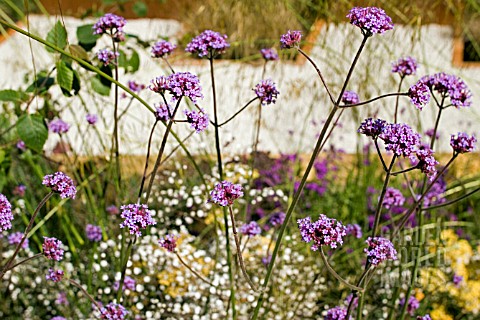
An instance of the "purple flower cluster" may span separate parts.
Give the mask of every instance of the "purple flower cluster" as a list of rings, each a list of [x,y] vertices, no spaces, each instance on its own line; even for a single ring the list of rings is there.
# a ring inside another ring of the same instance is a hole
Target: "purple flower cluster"
[[[267,61],[275,61],[279,59],[279,57],[275,49],[273,48],[263,48],[265,49],[261,49],[260,52],[263,58]]]
[[[255,86],[256,87],[251,90],[254,90],[257,96],[261,101],[262,105],[265,105],[273,103],[273,104],[276,102],[277,96],[280,92],[276,89],[275,84],[271,79],[265,79],[267,80],[263,80]]]
[[[428,104],[431,98],[429,89],[427,85],[423,82],[422,81],[418,81],[418,82],[410,87],[408,92],[408,96],[409,96],[412,103],[417,109],[422,110],[424,106]]]
[[[145,204],[129,204],[121,206],[122,213],[121,214],[121,218],[126,219],[120,224],[120,228],[128,227],[130,234],[134,234],[137,236],[142,236],[141,229],[146,229],[147,226],[156,224],[152,217],[147,205]]]
[[[24,234],[21,232],[17,232],[10,234],[8,237],[8,241],[10,245],[18,245],[21,241],[22,238]],[[29,243],[28,238],[26,238],[22,245],[23,250],[24,249],[27,249],[29,245]]]
[[[441,178],[440,177],[433,185],[428,192],[424,198],[423,202],[423,206],[427,207],[433,205],[444,203],[446,201],[443,195],[446,190],[446,182]]]
[[[128,276],[125,276],[123,287],[121,287],[125,290],[126,289],[133,291],[135,290],[136,286],[136,281],[132,278]],[[119,281],[115,281],[117,282],[114,282],[113,289],[114,291],[118,291],[119,287]]]
[[[397,61],[392,64],[392,73],[397,73],[402,77],[409,75],[415,75],[418,67],[417,62],[414,58],[410,57],[404,57],[406,58],[401,58]]]
[[[90,125],[94,125],[96,124],[98,120],[98,116],[95,114],[87,114],[86,116],[86,120]]]
[[[346,227],[346,235],[351,235],[356,238],[358,239],[362,237],[363,235],[361,227],[357,224],[348,224]]]
[[[215,185],[214,189],[210,193],[210,197],[211,197],[210,201],[217,204],[221,206],[229,206],[233,204],[235,200],[243,196],[244,195],[242,186],[239,184],[234,184],[228,181],[221,181]]]
[[[67,133],[70,127],[70,125],[60,119],[53,119],[48,125],[49,131],[56,133],[62,134],[63,133]]]
[[[328,310],[326,315],[324,318],[324,320],[347,320],[347,312],[346,308],[338,306],[335,307]]]
[[[297,222],[302,238],[302,240],[308,243],[313,241],[311,248],[314,252],[322,246],[326,245],[331,247],[332,249],[343,244],[343,237],[346,236],[346,227],[340,222],[332,218],[328,218],[325,214],[320,214],[319,219],[312,224],[310,216],[302,219],[298,219]]]
[[[87,224],[86,227],[86,234],[88,239],[93,242],[100,242],[102,239],[102,230],[100,226],[89,224]]]
[[[157,120],[159,121],[163,121],[165,122],[169,120],[172,112],[172,110],[171,106],[163,103],[161,103],[155,105],[155,109],[154,114]]]
[[[350,23],[360,28],[361,28],[362,32],[369,36],[376,34],[381,34],[389,30],[393,29],[394,26],[390,17],[386,14],[384,10],[376,7],[355,7],[350,10],[348,15],[346,17],[350,19]]]
[[[251,222],[247,224],[243,224],[239,229],[242,234],[246,236],[252,237],[260,234],[262,230],[261,229],[257,222],[253,221],[251,221]]]
[[[391,151],[398,156],[408,157],[415,152],[417,146],[420,142],[420,135],[412,130],[411,127],[406,124],[396,123],[393,123],[386,125],[379,137],[384,141],[386,150]]]
[[[50,319],[51,320],[68,320],[64,317],[60,316],[56,316]]]
[[[187,118],[187,122],[190,124],[191,128],[196,130],[197,134],[206,130],[209,124],[209,119],[208,115],[203,108],[198,112],[194,110],[184,110],[184,114],[185,114]]]
[[[280,41],[280,45],[282,49],[289,49],[295,47],[299,47],[300,42],[302,37],[302,35],[301,31],[294,31],[288,30],[287,33],[282,35]]]
[[[392,187],[388,187],[385,194],[383,202],[383,206],[387,209],[389,209],[393,207],[398,207],[403,205],[405,201],[405,197],[403,195],[399,190]]]
[[[157,93],[164,94],[165,91],[169,89],[169,81],[168,76],[158,76],[150,81],[151,85],[149,87],[150,90]]]
[[[160,40],[153,45],[151,50],[152,56],[152,57],[157,58],[162,58],[166,56],[171,54],[176,48],[177,46],[165,40]]]
[[[125,319],[129,312],[121,304],[117,304],[112,302],[101,308],[100,313],[100,319],[111,320],[121,320]]]
[[[270,255],[269,255],[265,257],[262,257],[261,261],[264,266],[268,266],[270,264],[272,256]]]
[[[117,206],[113,205],[111,205],[106,208],[106,212],[111,215],[115,215],[119,214],[119,210]]]
[[[169,234],[159,240],[159,245],[164,248],[168,251],[174,253],[177,245],[177,238],[173,235]]]
[[[53,237],[44,237],[44,242],[42,246],[43,252],[43,253],[47,259],[59,261],[62,260],[64,252],[62,248],[63,245],[61,241]]]
[[[361,124],[357,131],[357,132],[373,138],[376,139],[384,130],[387,125],[386,121],[381,119],[377,119],[373,120],[372,118],[366,118]]]
[[[199,57],[203,57],[210,54],[209,58],[216,56],[216,55],[224,53],[231,45],[226,41],[227,36],[211,30],[206,30],[192,40],[187,46],[185,50],[186,51],[193,54],[198,54]]]
[[[54,282],[58,282],[62,280],[64,276],[64,271],[60,269],[56,270],[55,270],[52,268],[51,267],[48,271],[48,272],[46,275],[46,280],[50,280]]]
[[[285,219],[286,215],[284,212],[275,212],[277,213],[273,213],[269,220],[269,223],[274,227],[282,225]]]
[[[67,305],[69,304],[66,293],[64,292],[59,292],[55,301],[56,304],[63,305]]]
[[[94,34],[102,34],[107,33],[111,35],[115,39],[120,41],[124,39],[123,27],[125,26],[126,20],[122,17],[111,13],[107,13],[98,20],[93,26]]]
[[[51,188],[52,191],[60,194],[60,197],[64,199],[67,198],[75,199],[76,194],[77,190],[72,179],[62,172],[56,172],[56,173],[45,176],[42,182],[44,186]]]
[[[26,145],[24,141],[20,140],[16,143],[16,148],[21,151],[26,151]]]
[[[188,97],[193,103],[197,103],[197,99],[203,99],[203,95],[201,91],[202,89],[199,80],[197,76],[189,72],[177,72],[179,73],[174,73],[168,76],[168,91],[173,95],[172,101],[177,101],[183,96]]]
[[[357,93],[353,91],[345,91],[342,97],[342,103],[344,103],[346,105],[350,105],[359,103],[360,101],[359,97]]]
[[[376,238],[369,237],[366,241],[369,247],[364,250],[368,258],[368,262],[375,266],[386,260],[397,260],[397,252],[394,247],[391,241],[385,238],[381,237],[374,237]]]
[[[144,90],[146,86],[143,84],[141,84],[133,80],[129,80],[127,83],[128,86],[130,90],[136,93],[138,93],[143,90]]]
[[[427,314],[423,316],[417,316],[416,320],[432,320],[429,314]]]
[[[455,286],[459,287],[460,283],[464,280],[463,276],[462,276],[455,274],[454,274],[453,278],[453,282]]]
[[[408,300],[407,311],[410,316],[413,316],[416,310],[420,307],[420,303],[419,302],[415,297],[416,296],[410,296]],[[405,303],[405,298],[402,298],[399,303],[402,307]]]
[[[418,160],[418,162],[416,165],[419,169],[429,177],[433,178],[436,175],[437,171],[435,166],[440,163],[432,156],[434,152],[428,145],[420,144],[417,148],[415,153]]]
[[[108,49],[103,49],[97,52],[97,57],[99,61],[103,62],[104,66],[107,66],[114,62],[119,56],[120,55],[119,52],[114,52]]]
[[[0,194],[0,232],[11,229],[12,227],[11,221],[13,220],[13,216],[11,208],[11,205],[7,198],[2,194]]]
[[[470,136],[468,134],[459,132],[457,135],[451,135],[450,144],[453,149],[454,153],[466,153],[471,152],[474,150],[477,140],[474,135]]]
[[[450,75],[442,72],[432,75],[428,75],[423,77],[419,80],[426,84],[431,91],[435,91],[443,95],[448,94],[452,105],[458,108],[461,107],[469,107],[472,103],[471,99],[472,95],[468,87],[462,79],[453,75]]]

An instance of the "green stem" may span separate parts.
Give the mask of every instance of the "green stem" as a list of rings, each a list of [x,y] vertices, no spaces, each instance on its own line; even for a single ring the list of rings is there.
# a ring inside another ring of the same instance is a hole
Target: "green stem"
[[[386,175],[381,193],[381,195],[378,202],[377,209],[376,208],[374,223],[372,233],[372,238],[376,237],[378,233],[378,227],[380,219],[381,213],[383,207],[383,203],[387,189],[391,174],[392,169],[396,159],[396,155],[394,155],[388,168],[386,172]]]
[[[187,264],[181,257],[178,253],[179,252],[175,252],[176,255],[182,264],[191,272],[198,278],[205,283],[211,285],[209,286],[218,287],[211,282],[206,279],[196,271]]]
[[[126,271],[128,263],[128,261],[130,257],[133,245],[133,244],[136,240],[136,235],[134,239],[135,240],[130,239],[127,248],[125,257],[122,265],[121,276],[119,283],[119,285],[116,298],[118,303],[120,303],[122,298],[123,290],[122,291],[125,278]]]
[[[158,120],[156,120],[151,130],[148,142],[147,151],[144,170],[142,177],[140,188],[139,190],[137,203],[140,203],[140,201],[144,186],[147,174],[148,167],[150,155],[150,149],[152,141],[154,131],[156,126],[158,122]]]
[[[395,108],[394,119],[394,123],[398,123],[398,116],[399,98],[400,96],[398,95],[396,99]],[[400,92],[405,75],[402,75],[399,83],[398,90],[396,91]]]
[[[256,100],[260,98],[256,97],[252,99],[244,106],[227,120],[222,123],[218,125],[218,127],[222,127],[224,125],[228,123],[232,120],[239,114],[243,111],[252,103]],[[215,122],[216,124],[216,119]],[[215,124],[214,125],[215,127]]]
[[[346,108],[350,108],[368,104],[377,100],[382,99],[388,97],[395,96],[399,97],[400,96],[406,96],[409,94],[407,93],[388,93],[390,94],[385,94],[371,99],[354,104],[346,105],[341,105],[338,107],[343,109]]]
[[[329,272],[332,275],[338,280],[346,286],[351,289],[356,291],[363,292],[364,289],[360,287],[351,284],[339,275],[335,271],[330,265],[323,251],[323,247],[321,246],[319,251],[323,262],[326,268]]]

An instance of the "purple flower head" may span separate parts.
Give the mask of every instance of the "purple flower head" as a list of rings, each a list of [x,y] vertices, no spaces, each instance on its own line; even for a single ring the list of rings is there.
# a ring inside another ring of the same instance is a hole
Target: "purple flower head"
[[[377,138],[384,130],[387,125],[386,121],[381,119],[377,119],[373,120],[372,118],[366,118],[361,124],[357,131],[357,132],[373,138]]]
[[[401,58],[397,61],[392,64],[392,73],[399,73],[400,76],[403,77],[407,75],[415,75],[418,67],[417,62],[414,58],[410,57],[405,57],[407,58]]]
[[[64,251],[62,248],[63,245],[61,241],[53,237],[52,238],[46,237],[44,237],[44,242],[42,246],[43,250],[43,253],[47,259],[52,260],[60,261],[63,257]]]
[[[189,72],[177,72],[179,73],[174,73],[168,76],[168,91],[173,95],[172,101],[177,101],[183,96],[188,97],[193,103],[197,103],[197,99],[203,99],[202,88],[201,88],[199,80],[197,76]]]
[[[302,36],[302,35],[301,31],[294,31],[288,30],[287,33],[282,35],[280,39],[280,45],[281,49],[288,49],[296,47],[299,47]]]
[[[51,188],[52,191],[60,194],[60,197],[64,199],[67,198],[75,199],[76,194],[77,190],[72,179],[62,172],[56,172],[56,173],[45,176],[42,183],[45,186]]]
[[[361,228],[358,224],[348,224],[346,227],[346,235],[351,235],[358,239],[362,237],[363,235]]]
[[[119,209],[118,207],[114,205],[111,205],[106,208],[106,212],[111,215],[116,215],[120,213]]]
[[[427,314],[423,316],[417,316],[416,320],[432,320],[429,314]]]
[[[244,195],[242,186],[239,184],[234,184],[228,181],[221,181],[215,185],[214,189],[210,193],[210,197],[211,197],[210,201],[217,204],[221,206],[229,206],[233,204],[235,200],[243,196]]]
[[[367,255],[368,262],[375,266],[386,260],[397,260],[397,252],[394,247],[391,241],[385,238],[379,237],[374,237],[376,238],[369,237],[366,241],[369,247],[364,249],[364,251]]]
[[[408,95],[409,96],[412,103],[413,104],[414,104],[417,109],[422,110],[424,106],[428,104],[430,100],[430,92],[428,86],[421,80],[409,88]]]
[[[153,45],[151,50],[152,56],[152,57],[157,58],[162,58],[166,56],[171,54],[176,48],[177,46],[165,40],[160,40]]]
[[[100,226],[89,224],[87,224],[86,227],[86,234],[88,239],[93,242],[100,242],[102,239],[102,230]]]
[[[22,238],[24,234],[21,232],[17,232],[10,234],[8,237],[8,241],[10,245],[18,245],[21,241]],[[23,250],[24,249],[27,249],[29,245],[28,238],[26,238],[22,245]]]
[[[273,213],[269,220],[269,223],[274,227],[282,225],[285,219],[286,215],[284,212],[275,212],[277,213]]]
[[[16,148],[21,151],[26,151],[27,147],[26,149],[26,145],[24,141],[22,140],[18,140],[18,142],[16,144]]]
[[[394,26],[390,17],[386,14],[384,10],[376,7],[355,7],[350,10],[348,15],[346,17],[350,19],[350,23],[360,28],[365,35],[370,36],[374,34],[381,34],[389,30],[393,29]]]
[[[461,107],[469,107],[472,103],[471,99],[472,95],[468,87],[462,79],[453,75],[450,75],[442,72],[437,74],[424,76],[421,80],[428,86],[430,90],[435,91],[442,94],[447,94],[450,98],[451,104],[458,108]]]
[[[108,49],[103,49],[97,52],[97,58],[106,66],[110,65],[110,64],[115,62],[115,61],[119,56],[120,55],[119,52],[114,52]]]
[[[265,266],[268,266],[270,264],[272,256],[270,255],[269,255],[265,257],[262,257],[261,262],[262,260],[262,264]]]
[[[379,137],[384,141],[386,150],[391,151],[398,156],[408,157],[416,150],[416,146],[420,143],[420,135],[416,133],[406,124],[397,123],[393,123],[385,126],[383,131]]]
[[[398,207],[403,205],[405,201],[405,198],[399,190],[392,187],[388,187],[386,191],[385,196],[383,202],[383,206],[387,209],[389,209],[393,207]]]
[[[169,83],[168,76],[160,76],[151,80],[150,83],[149,89],[153,91],[154,92],[162,94],[167,90],[169,89]]]
[[[98,120],[98,116],[95,114],[87,114],[86,117],[86,121],[91,125],[95,125]]]
[[[251,221],[251,222],[247,224],[243,224],[239,229],[241,234],[251,237],[253,237],[260,234],[262,230],[261,229],[257,222],[253,221]]]
[[[209,119],[208,115],[203,108],[198,112],[194,110],[184,110],[184,114],[185,114],[187,118],[187,122],[190,123],[191,128],[196,130],[197,134],[206,130],[209,124]]]
[[[477,140],[474,135],[470,136],[465,133],[460,132],[456,135],[451,135],[450,144],[453,149],[455,153],[466,153],[471,152],[474,150]]]
[[[56,270],[55,270],[52,268],[51,267],[48,271],[48,272],[46,275],[46,280],[50,280],[54,282],[58,282],[62,280],[64,276],[64,271],[60,269]]]
[[[157,120],[166,122],[167,121],[170,119],[170,116],[172,113],[173,112],[171,106],[163,103],[159,103],[161,104],[155,104],[155,109],[154,114]]]
[[[142,236],[141,229],[146,229],[147,226],[151,225],[155,225],[156,223],[151,216],[151,213],[148,208],[147,204],[130,204],[121,206],[122,213],[121,214],[121,218],[126,219],[120,224],[120,228],[128,227],[130,234],[134,234],[137,236]]]
[[[455,274],[454,274],[453,278],[453,282],[456,287],[459,287],[460,283],[464,280],[463,276],[462,276]]]
[[[260,50],[262,57],[267,61],[275,61],[279,59],[279,57],[275,49],[273,48],[265,48]]]
[[[276,89],[275,84],[271,79],[265,79],[267,80],[263,80],[258,84],[251,90],[254,90],[257,96],[261,101],[262,105],[265,105],[273,103],[273,104],[276,102],[277,96],[280,92]]]
[[[324,320],[347,320],[347,312],[346,308],[338,306],[335,307],[328,310],[326,315],[324,318]]]
[[[164,248],[168,251],[174,253],[177,245],[177,238],[173,235],[169,234],[159,240],[159,245]]]
[[[50,319],[51,320],[68,320],[64,317],[60,316],[56,316]]]
[[[185,50],[186,51],[193,54],[197,54],[200,58],[201,57],[209,56],[209,58],[225,52],[231,45],[226,41],[227,36],[211,30],[206,30],[192,40],[187,46]]]
[[[136,93],[138,93],[143,90],[144,90],[146,86],[143,84],[141,84],[133,80],[129,80],[128,83],[127,83],[130,90]]]
[[[13,220],[13,216],[11,208],[11,205],[7,198],[2,194],[0,194],[0,232],[2,232],[6,230],[13,228],[12,227],[11,221]]]
[[[346,105],[356,104],[360,102],[360,101],[359,97],[357,93],[353,91],[345,91],[342,97],[342,102]]]
[[[419,302],[415,297],[416,296],[410,296],[408,300],[407,311],[410,316],[413,316],[416,310],[420,307],[420,303]],[[405,303],[405,298],[402,298],[399,303],[402,307]]]
[[[432,178],[436,175],[437,171],[435,166],[440,163],[433,156],[434,151],[430,149],[429,145],[422,144],[417,147],[417,149],[415,152],[418,162],[416,165],[419,169],[429,177]]]
[[[314,252],[322,246],[326,245],[331,247],[332,249],[337,248],[337,246],[343,244],[343,237],[346,236],[346,227],[342,225],[342,223],[332,218],[328,218],[326,215],[320,214],[319,219],[312,223],[310,217],[307,217],[302,219],[298,219],[297,222],[302,238],[302,240],[308,243],[313,241],[311,248]]]
[[[121,304],[117,304],[112,302],[101,308],[100,313],[100,319],[113,320],[122,320],[126,318],[126,316],[130,313]]]
[[[437,130],[436,134],[434,128],[430,128],[432,129],[429,129],[425,131],[425,135],[431,138],[432,138],[435,133],[435,139],[439,139],[440,138],[440,134]]]
[[[60,119],[53,119],[48,125],[49,131],[56,133],[62,134],[63,133],[67,133],[70,127],[70,125]]]
[[[128,276],[125,276],[124,282],[122,287],[124,290],[127,289],[133,291],[135,290],[136,286],[136,281],[132,278]],[[113,286],[113,290],[116,291],[118,291],[119,287],[119,281],[116,281]]]
[[[69,304],[66,293],[64,292],[59,292],[55,301],[56,304],[63,305],[67,305]]]
[[[111,13],[107,13],[98,20],[93,26],[94,34],[100,34],[108,33],[114,36],[118,33],[123,33],[123,28],[126,24],[126,20],[122,17]]]
[[[352,299],[354,299],[353,303],[353,307],[356,308],[358,305],[358,297],[356,297],[354,298],[353,294],[349,294],[345,299],[344,301],[346,305],[349,305]]]

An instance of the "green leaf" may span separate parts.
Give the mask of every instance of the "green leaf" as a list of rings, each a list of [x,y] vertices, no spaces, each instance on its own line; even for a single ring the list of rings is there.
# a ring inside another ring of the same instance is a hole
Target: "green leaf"
[[[63,49],[66,47],[67,43],[67,34],[66,30],[59,20],[48,34],[46,40],[51,43],[60,48]],[[52,52],[56,52],[52,48],[46,47],[47,51]]]
[[[133,73],[139,70],[140,64],[140,58],[138,53],[134,50],[132,50],[132,54],[129,60],[127,69],[128,71]]]
[[[91,85],[93,90],[98,93],[105,96],[109,96],[110,92],[110,88],[109,86],[105,86],[98,77],[95,77],[91,78]]]
[[[78,27],[76,32],[77,38],[79,43],[84,44],[95,44],[96,42],[100,37],[100,35],[97,35],[93,34],[93,24],[86,24],[88,25],[83,25]]]
[[[68,45],[67,50],[71,55],[77,58],[87,61],[89,61],[88,53],[87,52],[84,48],[79,45]]]
[[[0,90],[0,101],[18,102],[22,102],[28,100],[29,96],[25,93],[24,92],[8,89],[6,90]]]
[[[21,140],[23,140],[28,148],[41,153],[48,136],[48,131],[46,126],[42,117],[38,115],[33,115],[27,114],[20,117],[17,122],[16,125],[17,132]]]
[[[139,17],[145,17],[147,14],[148,8],[144,1],[138,1],[134,3],[133,8],[132,8],[135,14]]]
[[[69,92],[72,90],[73,79],[74,75],[73,74],[73,70],[64,62],[60,60],[61,61],[58,61],[56,65],[57,71],[57,82],[60,86],[62,88]]]

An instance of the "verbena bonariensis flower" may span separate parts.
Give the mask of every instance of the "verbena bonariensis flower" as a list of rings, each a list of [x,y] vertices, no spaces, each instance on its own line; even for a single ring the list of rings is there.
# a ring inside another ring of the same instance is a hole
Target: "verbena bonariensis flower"
[[[13,228],[12,227],[11,221],[13,220],[13,214],[11,209],[11,205],[7,198],[2,194],[0,194],[0,232],[2,232],[6,230]]]
[[[376,266],[382,262],[388,260],[397,260],[397,252],[394,247],[391,241],[385,238],[381,237],[369,237],[366,241],[369,247],[363,250],[367,255],[367,259],[369,263],[370,263],[374,266]]]
[[[120,55],[119,52],[114,52],[108,49],[103,49],[99,51],[98,50],[97,57],[104,65],[105,66],[107,66],[114,62],[119,56]]]
[[[44,242],[42,246],[44,256],[48,259],[52,260],[61,261],[63,257],[64,251],[62,248],[63,245],[61,241],[53,237],[44,237]]]
[[[429,129],[425,131],[425,135],[431,138],[432,138],[435,133],[435,139],[439,139],[440,137],[440,132],[435,132],[435,130],[436,129],[432,128],[430,129]]]
[[[279,59],[279,57],[275,49],[273,48],[265,48],[260,50],[262,57],[267,61],[275,61]]]
[[[191,128],[196,130],[197,134],[198,133],[202,132],[207,129],[209,123],[209,119],[208,115],[202,107],[199,112],[198,112],[194,110],[184,110],[184,114],[185,114],[187,118],[187,122],[190,124]]]
[[[419,302],[415,297],[416,296],[410,296],[408,300],[407,311],[410,316],[413,316],[416,310],[420,307],[420,303]],[[402,298],[399,303],[402,307],[405,303],[405,298]]]
[[[56,304],[63,305],[67,305],[69,304],[66,293],[64,292],[59,292],[55,301]]]
[[[56,173],[45,176],[42,182],[43,185],[50,188],[54,193],[59,193],[61,198],[68,198],[75,199],[76,194],[77,190],[72,179],[62,172],[56,172]]]
[[[27,147],[26,149],[26,145],[24,141],[20,140],[16,143],[16,148],[21,151],[26,151]]]
[[[155,78],[150,81],[151,85],[148,88],[154,92],[162,94],[167,90],[169,89],[169,83],[168,76],[160,76]]]
[[[128,83],[127,83],[130,90],[136,93],[138,93],[144,89],[145,89],[146,86],[143,84],[141,84],[133,80],[129,80]]]
[[[393,29],[394,26],[390,17],[386,14],[384,10],[376,7],[355,7],[350,10],[348,15],[346,17],[350,19],[350,23],[360,28],[364,34],[370,36],[374,34],[381,34],[389,30]]]
[[[111,13],[107,13],[98,20],[93,26],[94,34],[100,34],[109,33],[113,35],[118,32],[123,32],[123,28],[126,24],[126,20],[122,17]]]
[[[464,279],[463,276],[462,276],[455,274],[454,273],[453,280],[454,285],[458,287],[463,280]]]
[[[299,47],[302,36],[302,35],[301,31],[294,31],[288,30],[287,33],[282,35],[280,41],[280,45],[282,49],[287,49],[295,47]]]
[[[351,235],[358,239],[362,237],[363,235],[361,228],[358,224],[348,224],[346,227],[346,235]]]
[[[54,282],[58,282],[62,280],[64,276],[64,271],[60,269],[56,270],[52,269],[54,268],[49,268],[48,272],[46,275],[46,280],[50,280]]]
[[[247,236],[252,237],[260,234],[262,230],[261,229],[257,222],[253,221],[251,221],[251,222],[247,224],[243,224],[239,229],[242,234]]]
[[[345,105],[349,105],[356,104],[360,102],[359,97],[357,93],[353,91],[345,91],[342,97],[342,101]]]
[[[50,319],[51,320],[68,320],[64,317],[60,316],[56,316]]]
[[[416,166],[424,173],[429,177],[433,178],[437,172],[436,168],[435,166],[440,163],[435,159],[433,155],[434,151],[430,149],[429,145],[420,144],[415,152],[417,158],[415,162],[417,162]]]
[[[96,124],[98,120],[98,116],[95,114],[87,114],[86,116],[86,120],[90,125],[94,125]]]
[[[231,45],[226,41],[227,36],[211,30],[205,30],[204,32],[192,39],[190,43],[187,46],[185,50],[186,51],[193,54],[196,54],[200,57],[204,57],[210,55],[209,57],[213,57],[217,55],[225,52]]]
[[[121,218],[126,219],[120,224],[120,228],[128,227],[130,234],[134,234],[137,236],[142,236],[141,229],[146,229],[146,227],[151,225],[155,225],[156,223],[151,216],[151,213],[146,204],[129,204],[121,206],[122,213],[121,214]]]
[[[174,73],[168,76],[168,91],[172,94],[173,98],[172,101],[177,101],[183,96],[188,97],[193,103],[197,103],[197,99],[203,99],[202,88],[201,88],[199,80],[197,76],[189,72],[177,72],[179,73]]]
[[[405,198],[401,192],[397,189],[392,187],[388,187],[385,194],[383,202],[383,206],[387,209],[394,207],[402,206],[405,202]]]
[[[347,315],[347,311],[346,308],[338,306],[335,307],[328,310],[326,315],[324,318],[324,320],[346,320]]]
[[[100,242],[102,239],[102,230],[100,226],[89,224],[87,224],[86,227],[86,232],[87,238],[91,241],[96,242]]]
[[[10,234],[8,237],[8,241],[10,245],[18,245],[21,241],[22,238],[24,234],[21,232],[17,232]],[[23,250],[24,249],[27,249],[29,245],[28,238],[26,238],[22,245]]]
[[[114,205],[111,205],[106,208],[106,212],[111,215],[115,215],[120,213],[118,212],[120,212],[118,207]]]
[[[367,118],[361,124],[357,131],[357,132],[373,138],[376,139],[383,131],[387,125],[386,121],[381,119],[377,119]]]
[[[450,98],[451,104],[458,108],[459,107],[469,107],[472,103],[471,99],[472,95],[468,87],[462,79],[453,75],[450,75],[442,72],[432,75],[428,75],[421,78],[420,81],[422,81],[428,86],[430,90],[435,91],[444,95],[448,95]]]
[[[275,84],[271,79],[265,79],[267,80],[263,80],[259,83],[253,89],[255,92],[257,96],[261,101],[262,105],[265,105],[273,103],[273,105],[276,101],[278,93],[280,92],[276,89]]]
[[[444,203],[446,201],[444,197],[444,193],[446,190],[446,184],[445,180],[440,177],[433,185],[425,196],[423,202],[423,206],[426,207],[433,205]]]
[[[169,234],[159,240],[159,245],[164,248],[168,251],[174,253],[177,245],[177,238],[173,235]]]
[[[286,215],[284,212],[275,212],[277,213],[273,213],[269,220],[269,222],[273,227],[282,225],[285,219]]]
[[[152,57],[157,58],[162,58],[166,56],[171,54],[176,48],[177,46],[167,41],[162,39],[154,44],[151,49]]]
[[[409,75],[415,75],[418,67],[417,62],[414,58],[410,57],[404,57],[406,58],[401,58],[397,61],[392,64],[392,73],[397,73],[402,77]]]
[[[423,316],[417,316],[416,320],[432,320],[429,314],[427,314]]]
[[[215,185],[214,189],[210,193],[210,201],[217,204],[221,206],[229,206],[233,204],[235,200],[243,196],[244,195],[242,186],[239,184],[234,184],[228,181],[221,181]]]
[[[417,146],[420,142],[420,135],[412,130],[407,124],[393,123],[386,125],[380,136],[378,137],[384,141],[386,150],[391,151],[398,156],[408,157],[415,152]]]
[[[126,275],[124,281],[122,289],[127,289],[133,291],[135,290],[136,286],[136,281],[132,278]],[[119,281],[115,281],[113,288],[116,291],[118,291],[119,287]]]
[[[70,127],[70,125],[60,119],[53,119],[48,125],[49,131],[53,132],[54,133],[59,133],[59,134],[63,133],[67,133]]]
[[[422,110],[424,106],[428,104],[431,98],[429,89],[427,85],[421,81],[418,81],[418,82],[410,87],[408,92],[408,96],[409,96],[411,101],[414,106],[420,110]]]
[[[330,246],[332,249],[343,244],[343,237],[346,236],[346,227],[342,225],[342,223],[332,218],[328,218],[325,214],[320,214],[319,219],[312,224],[310,216],[302,219],[298,219],[297,222],[302,238],[302,240],[308,243],[313,241],[311,248],[314,251],[318,250],[322,245]]]
[[[158,121],[168,121],[172,112],[172,109],[170,105],[167,105],[163,103],[158,104],[154,105],[155,107],[154,115]]]
[[[450,144],[454,151],[454,152],[459,153],[466,153],[471,152],[474,150],[477,140],[474,135],[470,136],[465,133],[460,132],[456,135],[451,135]]]
[[[115,320],[121,320],[125,319],[129,312],[121,304],[117,304],[112,302],[101,308],[100,313],[100,319]]]

